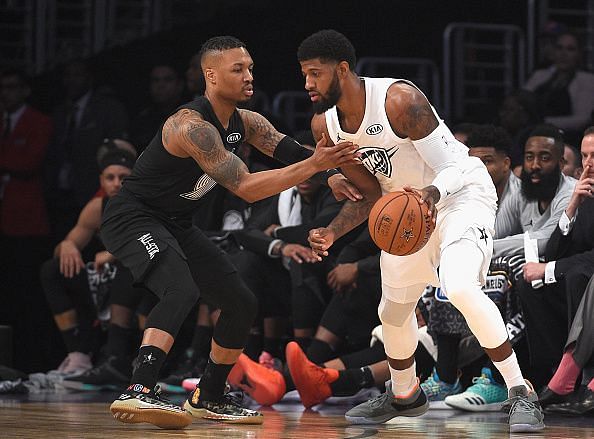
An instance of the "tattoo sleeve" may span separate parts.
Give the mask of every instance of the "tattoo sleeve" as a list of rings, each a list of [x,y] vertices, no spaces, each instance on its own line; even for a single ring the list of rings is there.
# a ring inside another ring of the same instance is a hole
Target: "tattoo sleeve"
[[[423,138],[430,134],[439,124],[430,104],[425,97],[419,90],[408,84],[400,83],[396,87],[393,101],[392,102],[392,111],[389,111],[389,118],[392,125],[395,130],[399,135],[408,137],[412,140],[418,140]]]
[[[335,232],[336,239],[344,235],[365,221],[368,217],[370,211],[374,204],[374,200],[367,198],[354,202],[347,200],[338,215],[331,222],[328,227]]]
[[[202,169],[218,183],[233,191],[237,189],[243,176],[248,172],[247,167],[239,158],[225,149],[219,133],[213,125],[206,121],[194,110],[183,109],[167,120],[163,129],[164,140],[176,142],[191,156],[195,159]]]
[[[274,127],[268,120],[258,113],[247,110],[240,110],[240,114],[246,127],[246,138],[247,142],[253,145],[263,153],[271,157],[272,157],[275,149],[279,142],[285,135],[277,131]]]

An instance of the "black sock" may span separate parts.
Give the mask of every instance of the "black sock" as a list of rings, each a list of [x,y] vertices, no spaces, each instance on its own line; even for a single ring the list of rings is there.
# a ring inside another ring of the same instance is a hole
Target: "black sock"
[[[272,357],[277,358],[281,358],[282,344],[282,339],[278,338],[264,337],[263,350],[269,353]]]
[[[250,333],[244,349],[244,353],[252,360],[257,362],[260,354],[263,348],[263,342],[261,333]]]
[[[155,346],[150,345],[140,346],[138,357],[136,361],[136,368],[133,372],[131,384],[140,384],[152,390],[155,387],[158,376],[163,363],[167,355],[163,350]]]
[[[224,393],[225,390],[227,377],[234,365],[235,364],[220,364],[214,363],[212,359],[209,358],[207,365],[199,383],[200,393],[200,399],[206,401],[218,401]]]
[[[353,395],[363,388],[373,387],[374,383],[374,379],[370,369],[368,366],[355,369],[348,369],[339,371],[339,375],[338,379],[330,384],[333,396],[349,396]]]
[[[295,342],[297,342],[302,350],[306,353],[312,340],[310,337],[295,337]]]
[[[448,384],[452,384],[456,383],[457,375],[458,348],[460,340],[460,335],[438,334],[437,338],[438,356],[436,364],[436,370],[440,380]]]
[[[307,356],[309,360],[316,364],[321,364],[325,362],[336,357],[335,353],[332,347],[327,343],[318,339],[314,338],[311,342],[306,352]]]
[[[129,328],[125,328],[115,324],[110,324],[108,328],[108,336],[106,348],[108,355],[120,358],[127,358],[131,356],[130,346],[133,335],[133,330]]]
[[[66,348],[68,352],[81,352],[80,333],[78,326],[62,331],[61,332]]]
[[[285,381],[286,387],[286,392],[288,392],[296,389],[290,373],[286,364],[282,372],[283,377]]]
[[[192,357],[195,359],[202,357],[203,358],[208,358],[210,353],[212,336],[213,334],[213,327],[209,326],[197,325],[194,329],[194,333],[193,338],[191,344],[192,352],[193,350]]]

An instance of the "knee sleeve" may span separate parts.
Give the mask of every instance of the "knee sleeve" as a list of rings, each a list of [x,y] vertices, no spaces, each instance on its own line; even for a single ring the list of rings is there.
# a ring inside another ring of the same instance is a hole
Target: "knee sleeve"
[[[396,359],[405,359],[411,357],[415,352],[418,342],[418,330],[416,316],[414,311],[417,302],[398,303],[384,297],[382,297],[378,310],[378,314],[382,324],[383,340],[386,354],[391,358]]]
[[[451,244],[442,251],[440,270],[441,285],[450,302],[460,311],[466,320],[470,329],[477,338],[482,347],[491,349],[499,346],[508,339],[507,331],[501,315],[496,305],[483,292],[479,281],[483,258],[483,254],[473,241],[462,239]]]
[[[168,249],[162,255],[159,262],[144,280],[144,284],[161,299],[154,307],[147,318],[146,328],[155,328],[160,329],[170,334],[175,338],[187,315],[197,302],[199,295],[198,288],[194,282],[187,264],[175,251]]]
[[[217,298],[215,305],[221,309],[221,314],[215,326],[213,334],[213,338],[218,345],[225,348],[234,349],[240,349],[245,347],[249,333],[251,327],[258,311],[258,301],[256,297],[247,287],[241,279],[238,273],[233,273],[226,276],[221,282],[215,295]]]

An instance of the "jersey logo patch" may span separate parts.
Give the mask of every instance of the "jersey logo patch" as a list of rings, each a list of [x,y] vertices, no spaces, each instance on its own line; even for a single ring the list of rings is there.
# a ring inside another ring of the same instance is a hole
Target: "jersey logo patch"
[[[228,135],[226,139],[228,143],[234,143],[238,142],[241,138],[241,134],[236,132]]]
[[[366,133],[369,135],[375,135],[380,134],[383,130],[383,126],[380,124],[374,124],[368,127],[367,126]]]
[[[393,169],[391,161],[392,156],[394,155],[399,148],[395,146],[387,149],[376,147],[362,147],[358,150],[361,154],[361,159],[365,167],[374,175],[378,173],[388,178],[391,178]]]
[[[193,190],[189,192],[180,194],[179,196],[186,199],[191,200],[198,200],[215,187],[217,183],[207,174],[203,174],[196,182]]]

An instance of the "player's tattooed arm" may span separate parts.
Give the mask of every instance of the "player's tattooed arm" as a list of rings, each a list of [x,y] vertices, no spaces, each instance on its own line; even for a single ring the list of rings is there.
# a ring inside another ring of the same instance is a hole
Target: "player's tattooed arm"
[[[271,123],[263,116],[255,112],[241,109],[239,111],[243,121],[246,133],[246,141],[268,156],[272,157],[277,145],[285,136],[285,135],[277,131]]]
[[[412,140],[422,139],[431,133],[439,124],[430,104],[423,94],[416,88],[404,82],[398,82],[389,87],[386,103],[386,110],[391,126],[395,133],[404,138],[408,137]]]
[[[248,173],[246,165],[235,155],[225,149],[217,129],[210,123],[204,120],[200,114],[195,111],[187,109],[182,109],[167,119],[163,128],[163,141],[169,152],[179,156],[189,156],[195,159],[202,169],[218,183],[232,191],[236,192],[244,175]]]

